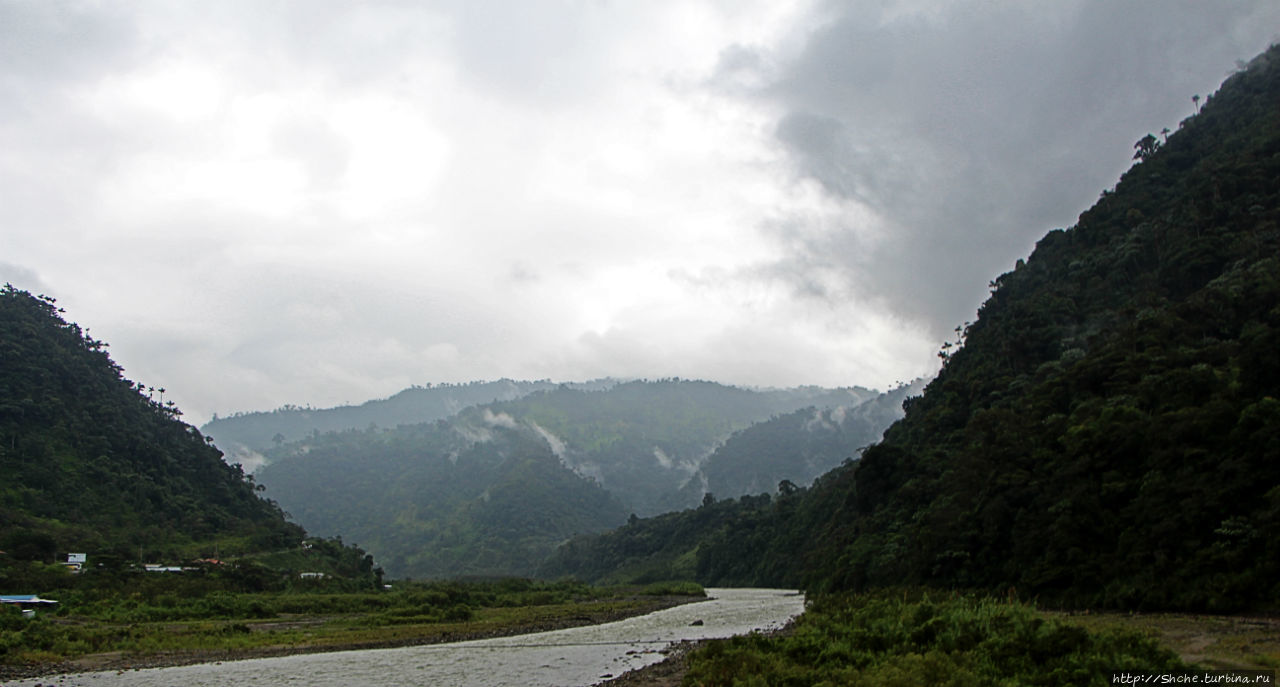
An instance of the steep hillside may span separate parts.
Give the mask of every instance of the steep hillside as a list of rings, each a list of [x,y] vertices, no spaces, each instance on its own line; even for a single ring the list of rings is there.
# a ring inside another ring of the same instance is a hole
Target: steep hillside
[[[860,402],[825,408],[806,408],[757,423],[732,435],[715,450],[681,491],[681,502],[699,505],[651,518],[631,520],[627,526],[608,533],[578,537],[563,546],[538,569],[544,577],[574,576],[590,582],[641,583],[665,579],[695,578],[713,583],[740,586],[799,586],[800,578],[796,562],[806,537],[792,538],[784,528],[804,522],[809,528],[821,523],[812,506],[799,514],[808,485],[820,474],[856,456],[863,448],[879,439],[885,428],[902,415],[903,400],[923,388],[920,380]],[[728,540],[743,546],[733,557],[709,558],[700,552]],[[789,514],[784,523],[778,513]],[[751,533],[747,539],[737,533]]]
[[[538,432],[514,424],[509,417],[487,413],[470,422],[419,424],[386,431],[372,430],[325,434],[300,444],[283,447],[260,475],[269,492],[313,533],[330,536],[339,534],[373,552],[391,576],[450,577],[465,575],[529,575],[558,543],[576,534],[597,531],[623,523],[627,514],[613,496],[565,467]]]
[[[126,379],[106,351],[106,345],[65,320],[53,300],[7,286],[0,293],[0,468],[0,546],[13,558],[51,561],[56,553],[116,551],[128,559],[160,560],[183,553],[193,555],[218,545],[224,554],[296,545],[303,535],[301,528],[286,522],[276,506],[259,498],[240,470],[227,464],[197,429],[180,421],[177,409],[155,392]]]
[[[902,416],[902,403],[909,396],[919,394],[924,385],[922,380],[892,390],[857,404],[820,408],[806,408],[757,423],[734,434],[712,453],[685,486],[686,504],[693,505],[701,501],[706,492],[722,498],[772,493],[785,481],[806,488],[818,477],[856,455],[859,450],[879,440],[887,427]]]
[[[820,477],[811,489],[779,482],[778,491],[727,499],[704,498],[700,506],[644,519],[631,519],[626,526],[599,534],[577,536],[563,545],[539,567],[539,575],[550,578],[571,577],[594,583],[641,583],[671,579],[694,579],[708,586],[729,586],[795,588],[803,586],[804,561],[816,544],[831,512],[839,508],[845,497],[829,488],[828,482],[843,472],[838,469]]]
[[[1280,358],[1274,353],[1280,322],[1280,54],[1275,48],[1230,80],[1162,146],[1153,137],[1138,144],[1138,163],[1071,230],[1050,232],[1023,266],[993,281],[991,297],[929,390],[836,487],[852,500],[831,515],[808,574],[815,586],[852,588],[906,582],[985,587],[1014,586],[1025,592],[1096,605],[1224,609],[1280,601]]]
[[[1223,610],[1280,606],[1280,358],[1280,160],[1280,49],[1274,48],[1234,76],[1165,142],[1150,135],[1135,145],[1137,163],[1071,229],[1049,232],[1026,261],[991,283],[992,294],[959,342],[944,347],[945,368],[879,443],[799,496],[736,514],[734,523],[703,533],[695,555],[702,582],[776,584],[800,581],[815,591],[909,584],[988,589],[1080,605]],[[591,558],[590,542],[578,541],[574,558]]]
[[[725,536],[725,532],[744,532],[761,524],[772,525],[776,519],[773,511],[775,500],[768,492],[755,496],[719,500],[706,496],[701,506],[642,519],[633,518],[624,526],[604,533],[578,536],[566,542],[542,563],[537,572],[540,577],[551,578],[571,577],[594,584],[645,584],[657,581],[688,579],[729,579],[727,586],[765,586],[755,584],[751,573],[734,577],[709,578],[698,569],[699,549],[713,539]],[[794,562],[758,546],[751,551],[747,567],[773,569],[775,565],[784,570],[794,566]],[[786,584],[772,581],[789,579],[783,574],[763,578],[780,587]],[[790,503],[796,498],[794,493],[777,497]],[[733,560],[743,560],[746,552],[738,552]]]

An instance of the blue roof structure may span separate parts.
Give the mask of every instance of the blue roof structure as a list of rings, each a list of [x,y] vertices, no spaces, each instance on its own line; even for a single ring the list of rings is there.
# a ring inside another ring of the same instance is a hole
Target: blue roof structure
[[[0,603],[25,604],[54,604],[58,603],[57,601],[39,598],[38,595],[0,595]]]

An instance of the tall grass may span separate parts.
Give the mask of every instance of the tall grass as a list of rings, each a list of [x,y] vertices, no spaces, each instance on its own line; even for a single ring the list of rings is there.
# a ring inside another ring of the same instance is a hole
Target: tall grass
[[[716,641],[691,656],[686,685],[752,687],[756,685],[784,686],[839,685],[852,684],[874,686],[939,685],[955,686],[1076,685],[1108,685],[1112,672],[1167,672],[1187,669],[1174,654],[1139,634],[1119,632],[1090,633],[1080,627],[1046,619],[1028,605],[989,598],[911,591],[883,592],[871,594],[826,596],[815,599],[787,636],[756,635]]]

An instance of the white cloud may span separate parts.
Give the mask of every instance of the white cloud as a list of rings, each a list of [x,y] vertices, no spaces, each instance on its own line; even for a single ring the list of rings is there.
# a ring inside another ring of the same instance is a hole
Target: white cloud
[[[410,384],[491,378],[698,377],[743,384],[886,385],[931,371],[938,338],[977,306],[987,280],[1110,184],[1139,134],[1172,123],[1191,92],[1209,90],[1232,61],[1262,49],[1277,11],[1266,3],[1161,6],[1154,16],[1086,1],[1033,11],[998,3],[943,10],[921,3],[720,2],[672,3],[173,3],[140,1],[105,5],[0,4],[0,205],[7,209],[0,251],[17,286],[49,292],[110,348],[132,378],[163,386],[192,419],[292,402],[321,406],[388,395]]]
[[[509,429],[516,429],[518,424],[511,415],[501,412],[495,414],[487,408],[483,412],[482,418],[486,425],[494,427],[501,427]]]

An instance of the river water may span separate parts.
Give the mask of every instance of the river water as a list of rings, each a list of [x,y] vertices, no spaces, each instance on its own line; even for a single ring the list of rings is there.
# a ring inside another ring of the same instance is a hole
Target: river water
[[[90,673],[42,678],[13,683],[19,685],[177,687],[248,685],[264,687],[340,686],[353,685],[459,687],[491,687],[511,685],[561,687],[590,685],[661,660],[661,651],[677,641],[724,637],[780,627],[803,610],[803,597],[794,591],[758,589],[708,589],[710,599],[616,622],[519,636],[424,646],[299,655],[167,668]]]

